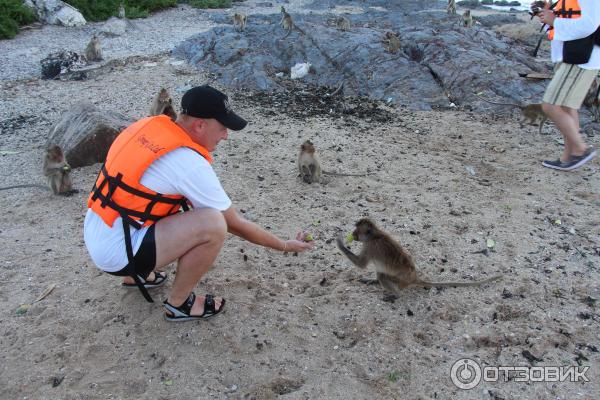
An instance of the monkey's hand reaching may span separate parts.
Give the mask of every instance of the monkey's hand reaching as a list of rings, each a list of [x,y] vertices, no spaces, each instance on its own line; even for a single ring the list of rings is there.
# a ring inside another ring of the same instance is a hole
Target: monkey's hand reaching
[[[343,251],[344,248],[345,250],[344,238],[345,238],[343,234],[341,232],[336,239],[336,242],[339,249]]]

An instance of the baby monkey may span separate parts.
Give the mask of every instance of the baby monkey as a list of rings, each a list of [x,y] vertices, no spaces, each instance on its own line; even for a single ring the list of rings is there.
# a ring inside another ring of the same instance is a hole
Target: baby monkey
[[[152,103],[150,110],[150,116],[160,115],[164,114],[170,117],[174,122],[177,118],[177,115],[172,105],[172,99],[168,92],[164,87],[159,92],[155,97]]]
[[[470,10],[466,10],[462,15],[461,20],[461,24],[463,27],[467,27],[469,28],[473,26],[473,18]]]
[[[87,61],[102,61],[102,55],[100,45],[100,41],[98,37],[94,35],[86,47],[84,54]]]
[[[43,163],[43,174],[46,176],[48,183],[54,194],[68,196],[78,191],[72,188],[72,180],[70,174],[71,168],[65,159],[62,149],[57,145],[51,145],[46,151]]]
[[[314,144],[310,140],[306,140],[301,146],[300,152],[298,158],[298,165],[300,176],[302,177],[303,181],[307,183],[320,182],[322,175],[343,176],[365,176],[368,174],[348,174],[332,172],[322,170],[320,161],[319,161]]]
[[[400,244],[380,229],[369,219],[365,218],[358,221],[352,235],[354,239],[363,242],[363,247],[357,256],[344,245],[344,238],[341,234],[337,239],[338,248],[358,267],[364,269],[371,261],[376,265],[377,279],[384,289],[392,294],[397,295],[403,289],[411,285],[415,285],[427,287],[442,287],[477,286],[500,279],[500,275],[485,280],[470,282],[431,282],[419,278],[413,261],[410,255],[402,248]]]
[[[394,54],[395,53],[400,49],[401,45],[400,40],[398,37],[394,32],[389,31],[385,33],[383,40],[384,44],[386,44],[386,50],[390,53]]]
[[[244,30],[246,26],[246,21],[247,17],[246,14],[239,12],[241,13],[235,13],[233,17],[233,23],[236,30],[241,31],[239,32],[244,31]]]

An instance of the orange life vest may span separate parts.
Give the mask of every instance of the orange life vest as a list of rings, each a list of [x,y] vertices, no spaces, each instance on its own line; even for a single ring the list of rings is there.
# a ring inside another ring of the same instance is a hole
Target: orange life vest
[[[106,161],[101,170],[88,199],[88,207],[101,217],[106,224],[112,227],[116,218],[120,216],[122,220],[128,264],[124,269],[134,279],[138,287],[148,302],[153,302],[144,285],[143,277],[137,276],[129,226],[139,229],[153,224],[166,216],[177,213],[182,208],[188,210],[187,199],[181,195],[161,194],[147,188],[140,183],[142,176],[152,163],[164,154],[181,147],[188,147],[198,152],[211,164],[212,157],[207,149],[194,142],[187,133],[167,116],[163,115],[143,119],[128,127],[115,139],[108,152]]]
[[[554,13],[557,18],[581,18],[581,9],[577,0],[558,0],[557,5],[553,8]],[[548,39],[553,41],[554,35],[554,29],[550,28],[548,31]]]
[[[116,218],[120,216],[135,227],[149,226],[165,216],[178,212],[180,208],[186,206],[187,200],[182,195],[165,195],[152,191],[140,183],[143,174],[152,163],[163,155],[179,147],[188,147],[196,151],[212,163],[212,158],[208,150],[193,141],[187,133],[167,116],[158,116],[145,118],[131,125],[118,135],[109,150],[106,161],[101,170],[88,200],[88,207],[101,217],[107,225],[112,226]]]

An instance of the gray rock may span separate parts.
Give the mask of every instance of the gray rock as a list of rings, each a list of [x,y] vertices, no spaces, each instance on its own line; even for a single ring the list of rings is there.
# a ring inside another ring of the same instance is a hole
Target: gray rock
[[[25,0],[23,3],[33,9],[40,21],[55,25],[69,26],[69,27],[86,25],[86,21],[82,14],[77,9],[62,1],[58,0]]]
[[[116,112],[107,112],[99,109],[89,103],[83,103],[75,106],[61,116],[59,120],[50,130],[46,145],[58,144],[63,150],[67,161],[73,168],[92,165],[99,162],[104,162],[109,148],[116,137],[124,128],[135,121]]]
[[[105,36],[111,37],[122,36],[128,31],[136,28],[133,22],[127,19],[122,19],[115,17],[111,17],[106,21],[100,29],[100,32]]]
[[[305,84],[335,88],[344,81],[343,95],[367,96],[379,100],[392,99],[392,103],[422,110],[451,107],[451,103],[470,109],[507,111],[505,107],[483,103],[472,93],[480,93],[489,98],[505,98],[520,101],[526,98],[535,98],[543,93],[546,82],[528,81],[519,77],[518,72],[550,72],[549,66],[536,63],[526,51],[510,39],[480,27],[461,28],[453,17],[441,11],[421,11],[407,8],[395,11],[381,12],[369,10],[361,14],[348,15],[352,28],[344,33],[327,22],[333,18],[333,14],[298,14],[294,16],[297,27],[287,38],[279,23],[280,15],[251,15],[246,30],[241,33],[235,31],[230,23],[192,37],[174,49],[173,55],[184,59],[198,68],[213,73],[221,84],[232,88],[271,91],[282,91],[288,86],[291,67],[298,63],[309,62],[313,67],[313,72],[301,79]],[[388,53],[381,41],[387,30],[398,33],[402,47],[395,55]]]

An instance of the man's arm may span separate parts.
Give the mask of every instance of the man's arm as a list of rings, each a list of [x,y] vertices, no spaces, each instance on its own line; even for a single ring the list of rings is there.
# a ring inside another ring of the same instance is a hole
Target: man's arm
[[[569,41],[584,38],[594,33],[600,24],[600,2],[597,0],[577,0],[581,8],[581,18],[556,18],[553,22],[555,32],[554,35],[554,39],[562,41]]]
[[[313,248],[313,242],[303,242],[300,233],[295,240],[283,240],[256,224],[247,220],[238,214],[233,205],[223,212],[228,228],[228,232],[242,238],[255,244],[274,249],[283,251],[296,252],[302,252]]]

